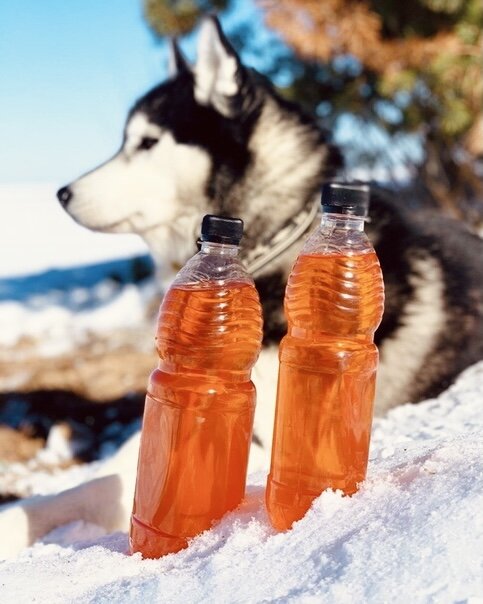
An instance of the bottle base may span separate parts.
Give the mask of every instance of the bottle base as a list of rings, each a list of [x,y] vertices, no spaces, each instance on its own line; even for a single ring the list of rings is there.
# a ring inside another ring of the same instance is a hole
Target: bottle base
[[[353,494],[357,491],[357,483],[354,482],[349,484],[345,481],[334,481],[334,484],[328,484],[322,488],[317,492],[300,491],[299,489],[284,485],[274,480],[269,476],[267,480],[266,493],[266,506],[270,521],[273,527],[280,531],[285,531],[292,528],[293,523],[303,518],[311,506],[314,500],[325,490],[329,489],[338,490],[342,490],[344,494],[349,496]]]
[[[296,489],[280,484],[269,477],[267,481],[266,494],[266,506],[270,521],[273,527],[281,532],[290,529],[294,523],[303,517],[310,507],[317,495],[315,494],[302,493]]]
[[[130,550],[131,554],[141,552],[143,558],[154,559],[159,558],[168,554],[177,552],[188,547],[188,541],[185,539],[169,535],[153,528],[140,521],[135,516],[131,516],[131,526],[129,540]]]

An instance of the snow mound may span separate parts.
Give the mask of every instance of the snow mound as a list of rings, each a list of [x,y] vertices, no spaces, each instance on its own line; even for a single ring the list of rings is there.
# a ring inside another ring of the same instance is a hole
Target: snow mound
[[[321,495],[306,516],[290,532],[277,534],[269,525],[263,503],[265,475],[251,475],[245,502],[210,530],[193,540],[188,549],[156,561],[128,555],[126,534],[103,535],[101,528],[77,522],[55,530],[40,543],[25,551],[17,559],[0,565],[1,601],[72,602],[235,602],[278,601],[331,602],[402,602],[464,601],[476,604],[483,596],[483,362],[465,372],[455,386],[438,398],[415,406],[402,406],[375,422],[369,475],[359,492],[349,499],[331,491]]]

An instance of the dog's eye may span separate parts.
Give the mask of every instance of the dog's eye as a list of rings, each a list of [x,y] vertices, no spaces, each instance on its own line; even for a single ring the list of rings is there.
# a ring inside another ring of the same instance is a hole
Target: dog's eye
[[[147,150],[151,148],[157,143],[159,139],[149,137],[145,137],[143,138],[142,138],[139,145],[138,144],[138,149],[143,150]]]

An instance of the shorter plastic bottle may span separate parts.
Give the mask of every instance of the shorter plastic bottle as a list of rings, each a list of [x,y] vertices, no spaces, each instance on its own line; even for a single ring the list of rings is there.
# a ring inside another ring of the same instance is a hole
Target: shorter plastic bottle
[[[260,352],[262,333],[262,316],[259,298],[252,279],[237,256],[244,226],[242,220],[208,215],[203,218],[201,250],[181,270],[164,298],[160,309],[157,333],[158,368],[151,374],[145,405],[130,535],[131,552],[141,552],[144,558],[156,558],[185,548],[190,538],[211,527],[212,523],[237,506],[244,497],[248,458],[251,441],[256,397],[255,388],[250,379],[251,370]]]
[[[288,332],[281,343],[279,354],[280,364],[271,466],[267,484],[266,503],[271,524],[279,530],[289,529],[295,521],[303,517],[314,499],[326,489],[339,489],[348,494],[354,493],[366,474],[373,409],[378,352],[373,342],[374,333],[382,318],[384,298],[382,274],[375,252],[363,230],[369,199],[368,186],[331,183],[323,187],[322,198],[323,215],[321,225],[306,242],[293,268],[288,281],[285,298],[285,311],[288,323]]]

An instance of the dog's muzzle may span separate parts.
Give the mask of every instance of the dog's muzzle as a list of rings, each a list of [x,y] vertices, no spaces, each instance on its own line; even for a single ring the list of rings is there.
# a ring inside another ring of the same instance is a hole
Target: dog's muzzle
[[[57,197],[59,201],[64,208],[66,208],[73,195],[71,189],[67,186],[63,187],[57,191]]]

